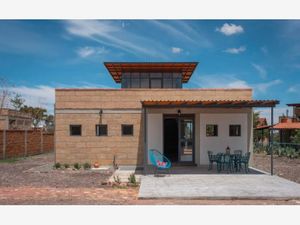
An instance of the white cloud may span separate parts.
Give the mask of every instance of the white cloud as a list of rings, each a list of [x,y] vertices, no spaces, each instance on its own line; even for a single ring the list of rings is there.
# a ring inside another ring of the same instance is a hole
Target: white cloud
[[[172,53],[177,54],[182,52],[183,50],[181,48],[177,47],[172,47],[171,49]]]
[[[253,83],[251,84],[244,80],[238,78],[236,75],[232,74],[206,74],[204,75],[200,75],[196,77],[196,80],[192,81],[190,82],[192,82],[199,87],[204,88],[251,88],[254,90],[254,94],[257,93],[266,93],[268,90],[270,88],[283,82],[280,80],[273,80],[268,82],[260,83]]]
[[[267,52],[269,52],[267,47],[264,46],[259,49],[266,55],[269,53]]]
[[[20,94],[25,100],[25,104],[28,105],[35,107],[41,107],[45,108],[49,111],[47,112],[53,113],[54,109],[55,95],[55,88],[48,86],[42,85],[38,85],[40,86],[29,87],[25,86],[11,87],[10,89],[12,92]]]
[[[128,29],[123,28],[122,24],[112,21],[106,21],[84,20],[68,20],[65,24],[66,31],[70,34],[75,36],[88,39],[96,42],[102,45],[112,47],[131,53],[135,55],[141,55],[154,56],[162,58],[168,58],[160,49],[166,48],[166,46],[162,45],[155,40],[151,39],[144,35],[138,35]],[[149,46],[156,46],[156,48],[149,48]]]
[[[289,110],[289,114],[290,116],[292,112],[292,108],[290,107],[275,107],[273,113],[274,113],[273,117],[274,121],[273,120],[274,124],[275,124],[279,122],[278,118],[280,117],[278,116],[286,115],[286,111]],[[264,117],[266,118],[269,125],[271,124],[271,109],[269,108],[255,108],[254,112],[259,112],[260,117]]]
[[[242,46],[238,48],[229,48],[225,50],[224,51],[224,52],[232,54],[238,54],[243,52],[246,51],[246,47],[244,46]]]
[[[288,88],[288,92],[293,93],[295,93],[300,94],[300,84],[295,84],[297,85],[293,85]]]
[[[274,86],[282,83],[282,81],[278,79],[274,80],[268,82],[255,84],[254,87],[257,91],[264,93],[266,93],[266,91],[270,88]]]
[[[216,31],[220,32],[227,36],[230,36],[236,34],[243,33],[244,31],[243,27],[239,25],[225,23],[221,28],[216,28]]]
[[[103,54],[109,52],[103,47],[94,47],[87,46],[79,48],[76,51],[77,54],[82,58],[86,58],[93,55],[98,55]]]
[[[257,69],[257,71],[259,74],[261,78],[265,79],[267,77],[267,73],[266,69],[262,66],[254,63],[250,64],[253,66],[256,71]]]
[[[238,79],[235,75],[225,74],[209,74],[205,75],[201,75],[196,78],[196,81],[192,82],[195,84],[200,87],[209,88],[250,88],[250,87],[246,81]]]
[[[207,48],[212,46],[212,43],[210,39],[206,37],[205,36],[204,34],[200,34],[191,24],[185,21],[175,21],[169,22],[154,20],[149,20],[148,22],[161,30],[162,34],[167,35],[179,41],[189,42],[190,44],[194,46],[203,47]]]

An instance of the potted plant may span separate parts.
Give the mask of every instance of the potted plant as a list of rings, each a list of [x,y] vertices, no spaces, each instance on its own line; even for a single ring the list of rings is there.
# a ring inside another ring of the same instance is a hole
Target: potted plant
[[[93,165],[94,168],[99,168],[100,166],[100,164],[96,161]]]

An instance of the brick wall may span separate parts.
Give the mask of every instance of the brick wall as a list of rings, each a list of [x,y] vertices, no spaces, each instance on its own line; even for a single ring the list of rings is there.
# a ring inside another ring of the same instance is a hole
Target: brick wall
[[[38,154],[45,152],[53,151],[54,147],[54,134],[49,134],[43,133],[39,130],[31,130],[27,131],[21,130],[5,130],[7,131],[0,130],[0,159],[7,158],[11,158],[28,156]]]

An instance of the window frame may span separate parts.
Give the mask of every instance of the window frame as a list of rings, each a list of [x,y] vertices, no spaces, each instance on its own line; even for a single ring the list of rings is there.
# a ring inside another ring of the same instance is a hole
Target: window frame
[[[72,136],[82,136],[82,125],[80,124],[70,124],[69,127],[69,135]],[[71,128],[76,126],[79,126],[80,128],[80,134],[72,134],[72,129]]]
[[[218,133],[218,124],[206,124],[206,137],[218,137],[219,136]],[[208,135],[207,128],[208,130],[208,126],[213,126],[214,128],[214,132],[216,130],[216,134],[214,135]],[[216,126],[216,129],[215,128]]]
[[[241,124],[230,124],[229,127],[229,136],[232,137],[241,137]],[[232,135],[231,132],[231,127],[238,127],[238,135]]]
[[[134,136],[134,125],[132,124],[121,124],[121,135],[124,136]],[[132,134],[124,134],[123,129],[123,128],[127,126],[131,126],[132,128]]]
[[[108,136],[108,125],[106,124],[96,124],[95,127],[95,135],[98,137]],[[100,134],[100,128],[101,126],[105,126],[106,128],[106,133],[104,134]],[[99,125],[99,135],[97,135],[97,128]]]

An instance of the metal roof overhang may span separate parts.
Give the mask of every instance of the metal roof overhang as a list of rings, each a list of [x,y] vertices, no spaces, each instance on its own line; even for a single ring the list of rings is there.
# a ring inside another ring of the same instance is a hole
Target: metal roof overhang
[[[120,83],[122,79],[122,73],[125,72],[178,72],[182,73],[182,81],[183,83],[187,83],[195,69],[198,64],[198,62],[105,62],[104,64],[107,69],[115,81],[116,83]]]
[[[179,107],[212,108],[239,108],[266,107],[275,107],[280,102],[277,100],[174,100],[145,100],[141,102],[143,107],[148,107],[157,108],[161,107],[166,108]]]

